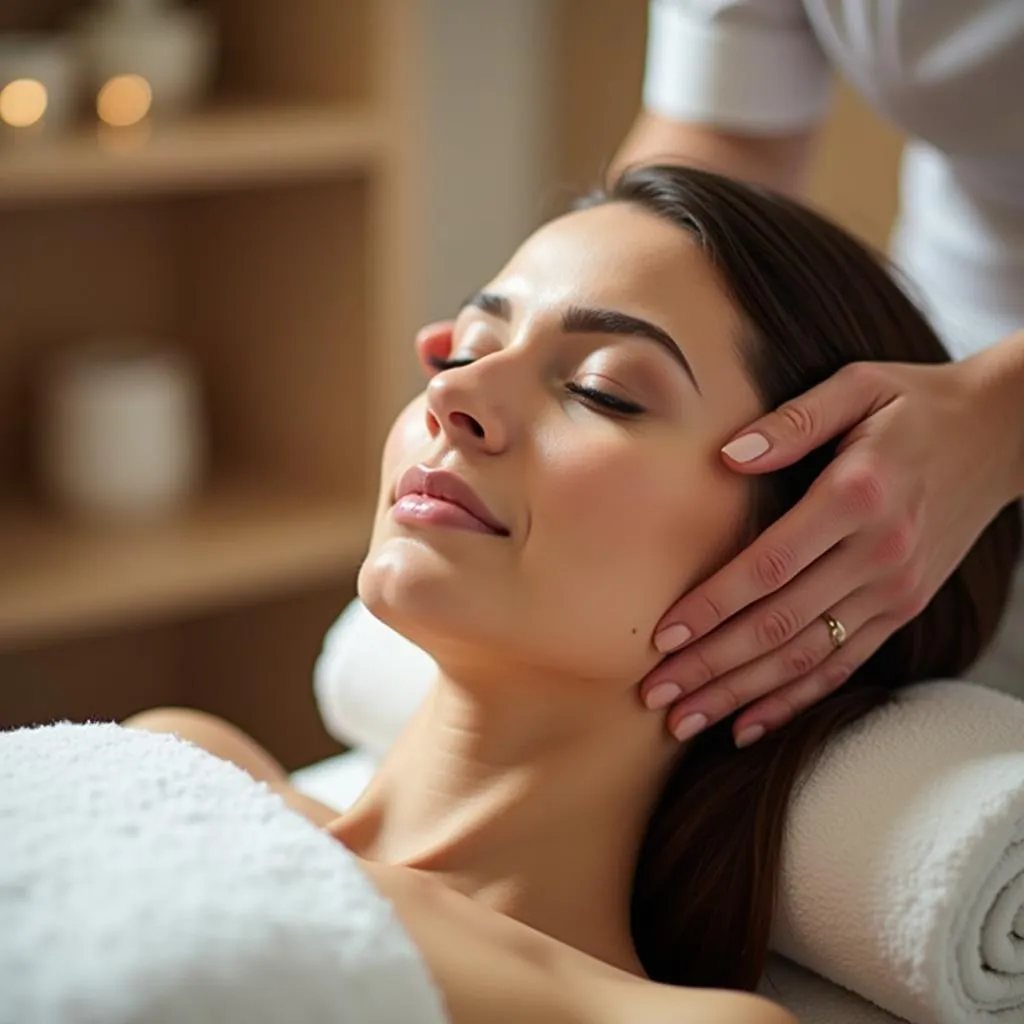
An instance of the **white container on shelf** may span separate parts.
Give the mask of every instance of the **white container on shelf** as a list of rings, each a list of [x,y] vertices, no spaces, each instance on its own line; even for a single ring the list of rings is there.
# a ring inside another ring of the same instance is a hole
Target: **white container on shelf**
[[[179,510],[197,490],[202,474],[205,446],[199,383],[191,361],[182,352],[133,345],[93,345],[70,351],[54,360],[43,383],[39,442],[40,474],[49,492],[64,510],[82,518],[118,524],[163,518]]]
[[[79,70],[75,46],[68,37],[60,34],[19,33],[0,35],[0,126],[6,134],[24,132],[28,129],[62,129],[73,119],[79,97]]]
[[[209,88],[215,64],[216,38],[214,23],[207,12],[197,7],[179,7],[167,0],[105,0],[99,7],[88,12],[78,20],[74,33],[82,65],[94,99],[107,84],[123,76],[137,76],[145,80],[150,90],[153,115],[158,118],[179,116],[199,107]]]

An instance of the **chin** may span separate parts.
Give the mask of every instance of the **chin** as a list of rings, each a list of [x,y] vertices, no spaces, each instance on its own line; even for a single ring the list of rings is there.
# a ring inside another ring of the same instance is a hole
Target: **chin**
[[[403,538],[393,538],[372,549],[359,570],[357,589],[359,597],[371,614],[415,644],[432,653],[440,643],[465,641],[481,632],[480,604],[476,587],[467,585],[467,580],[435,552],[425,545]]]
[[[568,635],[564,631],[564,617],[546,612],[535,618],[527,611],[517,615],[507,587],[490,588],[473,583],[427,549],[418,551],[403,544],[386,543],[370,553],[359,572],[358,595],[373,616],[433,657],[441,666],[479,662],[482,656],[490,666],[517,666],[551,678],[586,680],[589,686],[615,691],[630,688],[658,662],[646,635],[626,624],[605,622],[594,628],[582,628]],[[605,643],[595,643],[595,637],[603,638]]]

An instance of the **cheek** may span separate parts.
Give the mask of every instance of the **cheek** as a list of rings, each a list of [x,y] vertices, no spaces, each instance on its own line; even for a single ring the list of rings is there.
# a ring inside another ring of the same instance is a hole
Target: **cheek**
[[[538,591],[536,602],[563,625],[568,621],[577,632],[581,645],[597,654],[604,640],[626,658],[652,659],[650,637],[655,624],[678,596],[708,574],[732,547],[748,506],[746,482],[718,467],[700,442],[651,444],[626,437],[620,442],[600,446],[551,449],[544,460],[551,485],[536,488],[545,497],[532,508],[535,526],[530,559]],[[600,656],[608,660],[611,650],[603,649]]]

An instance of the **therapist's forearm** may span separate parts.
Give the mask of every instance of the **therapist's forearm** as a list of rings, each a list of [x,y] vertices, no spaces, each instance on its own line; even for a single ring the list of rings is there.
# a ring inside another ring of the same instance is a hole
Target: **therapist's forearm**
[[[810,130],[790,135],[756,136],[726,132],[709,125],[678,122],[642,110],[611,164],[613,174],[637,163],[676,162],[714,171],[735,178],[758,183],[798,198],[803,194],[807,183],[816,133]]]
[[[1015,497],[1024,498],[1024,328],[1009,338],[1004,344],[1007,350],[1007,384],[1009,392],[1008,405],[1010,412],[1010,420],[1016,430],[1017,448]]]
[[[990,416],[993,427],[993,452],[1007,451],[1006,465],[1008,474],[1006,500],[1024,497],[1024,328],[965,362],[965,368],[969,367],[979,388],[979,414]]]

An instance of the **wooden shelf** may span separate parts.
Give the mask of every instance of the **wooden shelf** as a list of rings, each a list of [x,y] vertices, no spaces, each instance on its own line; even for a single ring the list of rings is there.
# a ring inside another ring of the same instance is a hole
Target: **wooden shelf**
[[[211,14],[219,32],[214,98],[201,114],[139,132],[83,123],[59,134],[0,134],[0,728],[59,719],[116,718],[160,703],[189,703],[235,721],[280,755],[302,764],[325,738],[316,714],[308,675],[324,634],[351,596],[353,578],[368,542],[372,492],[385,425],[411,396],[418,377],[410,340],[423,317],[426,228],[423,182],[433,55],[427,7],[417,0],[304,0],[297,6],[275,0],[188,0]],[[200,375],[216,487],[176,522],[133,531],[88,529],[29,504],[48,351],[107,337],[152,339],[187,351]],[[84,0],[0,0],[0,32],[49,31],[72,23]]]
[[[338,107],[260,107],[213,110],[183,121],[147,129],[79,129],[59,138],[6,138],[0,141],[0,205],[138,194],[168,194],[329,175],[371,166],[382,150],[381,120],[371,111],[346,111]]]
[[[250,484],[222,485],[212,490],[191,512],[169,523],[129,530],[109,530],[69,524],[26,507],[0,508],[0,647],[21,646],[93,629],[127,625],[206,610],[237,599],[247,599],[291,585],[312,584],[353,568],[366,550],[372,513],[364,507],[346,507],[339,502],[288,497],[285,488]]]

